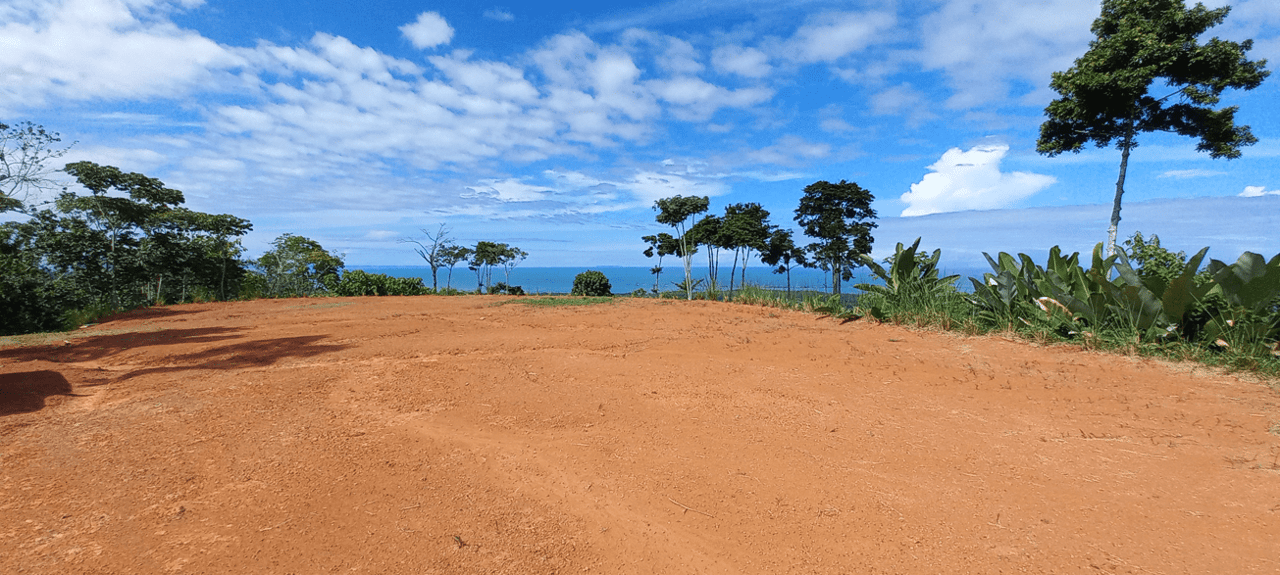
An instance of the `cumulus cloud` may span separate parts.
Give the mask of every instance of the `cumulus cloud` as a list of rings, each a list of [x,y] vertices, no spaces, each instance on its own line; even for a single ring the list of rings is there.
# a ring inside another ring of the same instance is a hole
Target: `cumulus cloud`
[[[163,0],[51,0],[29,4],[8,6],[0,20],[0,112],[45,104],[50,97],[74,100],[175,98],[184,96],[195,88],[209,89],[218,75],[243,63],[227,48],[162,18],[142,18],[150,11],[173,8]]]
[[[950,149],[935,163],[927,167],[930,171],[920,182],[912,185],[909,192],[899,198],[909,206],[902,212],[902,216],[919,216],[935,213],[1008,207],[1017,201],[1037,193],[1057,181],[1051,176],[1022,172],[1001,173],[1000,164],[1010,148],[1003,144],[977,146],[965,151],[955,148]]]
[[[398,27],[404,37],[408,39],[418,49],[430,48],[450,42],[454,33],[453,29],[438,12],[424,12],[419,15],[415,22]]]
[[[1280,195],[1280,190],[1267,190],[1265,186],[1246,186],[1243,192],[1239,194],[1239,197],[1259,197],[1269,195]]]

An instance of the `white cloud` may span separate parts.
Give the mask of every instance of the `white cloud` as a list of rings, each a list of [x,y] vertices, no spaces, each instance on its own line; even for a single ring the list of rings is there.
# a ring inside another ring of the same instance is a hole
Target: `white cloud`
[[[824,13],[810,18],[809,23],[799,28],[790,41],[793,57],[802,62],[831,62],[850,54],[861,50],[882,39],[882,35],[893,28],[896,23],[896,16],[890,12],[872,12],[868,13],[850,12]]]
[[[953,148],[944,153],[940,160],[927,168],[931,171],[920,182],[912,185],[909,192],[899,198],[908,205],[901,216],[915,216],[954,211],[1003,208],[1040,191],[1057,181],[1051,176],[1022,172],[1002,173],[999,165],[1009,150],[1008,145],[977,146],[966,151]]]
[[[721,107],[738,108],[745,108],[765,101],[773,96],[772,90],[763,88],[746,88],[735,90],[730,90],[693,77],[679,77],[669,80],[660,80],[649,82],[653,90],[661,99],[678,107],[671,109],[677,118],[691,121],[708,119]]]
[[[763,52],[755,48],[732,45],[716,47],[712,52],[711,60],[714,67],[722,73],[734,74],[749,78],[761,78],[767,76],[772,70],[768,56]]]
[[[1243,192],[1238,195],[1240,197],[1259,197],[1269,195],[1280,195],[1280,190],[1267,190],[1265,186],[1246,186]]]
[[[1033,87],[1029,93],[1021,94],[1023,103],[1044,106],[1056,94],[1047,88],[1052,72],[1066,70],[1076,57],[1083,54],[1092,35],[1089,28],[1099,13],[1098,0],[1047,0],[1031,3],[1020,0],[947,0],[940,9],[924,18],[918,33],[922,41],[917,56],[926,69],[943,71],[954,94],[946,104],[954,110],[1001,102],[1009,96],[1016,81]]]
[[[399,27],[403,35],[418,49],[425,49],[449,43],[454,33],[453,29],[438,12],[424,12],[419,14],[416,21]]]
[[[492,8],[484,11],[483,16],[486,18],[502,22],[509,22],[514,21],[515,16],[509,11],[498,8]]]
[[[1188,169],[1186,170],[1172,170],[1161,173],[1158,177],[1161,178],[1187,179],[1216,176],[1226,174],[1226,172],[1206,170],[1202,169]]]
[[[50,97],[74,100],[172,98],[182,97],[194,88],[208,89],[215,84],[216,74],[242,64],[239,58],[227,49],[193,31],[183,29],[162,18],[141,18],[143,14],[172,7],[163,0],[51,0],[20,8],[11,6],[0,19],[0,112],[44,105]]]

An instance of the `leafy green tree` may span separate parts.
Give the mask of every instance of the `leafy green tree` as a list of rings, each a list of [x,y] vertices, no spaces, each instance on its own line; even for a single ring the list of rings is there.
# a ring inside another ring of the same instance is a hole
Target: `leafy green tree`
[[[438,277],[437,273],[440,268],[448,266],[450,268],[460,260],[454,260],[451,264],[446,264],[445,251],[454,245],[448,235],[449,231],[446,225],[442,223],[434,233],[426,229],[420,230],[428,240],[424,242],[410,238],[401,241],[405,243],[412,243],[419,246],[413,249],[427,264],[431,268],[432,278],[432,290],[438,290]]]
[[[719,250],[724,247],[726,239],[723,226],[724,222],[723,218],[713,215],[706,215],[689,229],[688,235],[692,244],[696,246],[705,246],[708,260],[708,267],[707,288],[709,292],[716,292],[719,286],[718,277]]]
[[[680,245],[676,238],[665,232],[654,235],[644,236],[640,238],[649,245],[643,253],[647,258],[658,257],[658,263],[649,271],[656,277],[653,291],[655,295],[660,293],[660,275],[663,270],[662,263],[662,258],[667,255],[680,255]]]
[[[575,277],[571,291],[571,295],[591,297],[612,296],[611,285],[605,274],[599,271],[588,270],[579,274]]]
[[[492,285],[492,271],[494,267],[501,266],[505,260],[511,256],[511,248],[506,244],[487,241],[480,241],[472,251],[468,268],[477,273],[478,291],[483,293],[486,285]]]
[[[237,238],[252,228],[248,221],[233,216],[208,214],[182,208],[183,194],[152,178],[85,161],[65,168],[90,192],[87,196],[64,190],[50,209],[29,211],[27,220],[0,225],[0,266],[4,271],[4,281],[0,281],[0,316],[15,318],[1,329],[12,332],[59,328],[87,315],[76,310],[110,311],[154,302],[226,297],[228,283],[235,287],[244,270]]]
[[[745,275],[748,262],[753,252],[762,253],[767,249],[767,244],[773,227],[769,222],[770,213],[757,203],[740,203],[726,206],[721,233],[721,241],[725,248],[734,250],[734,263],[731,271],[730,294],[733,290],[733,278],[740,256],[742,263],[742,275],[739,285],[745,285]]]
[[[59,148],[55,145],[61,141],[59,133],[46,131],[43,127],[29,122],[22,122],[12,126],[0,122],[0,213],[8,211],[26,211],[30,191],[52,189],[58,185],[51,177],[53,170],[46,165],[50,162],[65,155],[70,148]]]
[[[787,297],[791,297],[791,279],[790,272],[795,266],[807,266],[806,250],[794,244],[792,230],[776,229],[770,234],[766,247],[761,256],[762,262],[770,266],[777,266],[773,271],[778,274],[787,274]]]
[[[514,268],[528,257],[528,253],[514,246],[509,246],[506,244],[498,244],[502,247],[499,259],[499,264],[504,270],[504,284],[510,284],[510,275]]]
[[[306,297],[324,293],[339,283],[341,273],[345,266],[341,258],[328,252],[315,240],[286,233],[272,241],[273,248],[262,255],[255,263],[265,280],[267,297]]]
[[[822,180],[806,186],[795,215],[795,221],[800,224],[806,235],[819,241],[809,244],[806,248],[813,257],[815,263],[832,274],[833,294],[841,294],[841,282],[852,278],[852,270],[862,264],[859,255],[870,253],[874,239],[870,231],[876,227],[876,211],[870,207],[875,196],[855,183],[842,180],[837,185]]]
[[[446,289],[451,289],[451,281],[452,271],[455,265],[461,262],[466,262],[471,258],[473,251],[471,248],[452,244],[448,244],[440,248],[438,252],[439,260],[442,266],[448,268],[447,282]]]
[[[1114,255],[1128,161],[1138,133],[1165,131],[1200,139],[1197,150],[1209,153],[1212,158],[1235,158],[1241,156],[1241,148],[1257,142],[1249,127],[1235,124],[1236,105],[1214,110],[1226,88],[1253,90],[1269,75],[1265,60],[1247,61],[1246,52],[1252,48],[1252,40],[1237,43],[1213,38],[1201,43],[1200,37],[1225,19],[1231,7],[1211,10],[1199,3],[1188,10],[1182,0],[1103,0],[1101,15],[1090,28],[1097,38],[1067,72],[1054,72],[1050,86],[1062,96],[1046,107],[1047,120],[1042,124],[1037,151],[1050,157],[1066,152],[1078,152],[1090,141],[1100,148],[1115,144],[1122,154],[1108,236],[1107,252]]]
[[[689,223],[695,216],[708,210],[709,206],[709,197],[699,197],[695,196],[685,197],[677,195],[669,198],[660,199],[655,202],[654,209],[659,212],[656,218],[658,223],[671,226],[675,229],[681,257],[684,263],[685,279],[684,285],[688,300],[693,300],[692,257],[696,250],[696,246],[692,240],[687,234]]]

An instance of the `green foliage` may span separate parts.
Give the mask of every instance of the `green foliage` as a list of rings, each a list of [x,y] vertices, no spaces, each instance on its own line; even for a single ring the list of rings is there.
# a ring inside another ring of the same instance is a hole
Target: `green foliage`
[[[901,242],[896,245],[894,255],[889,258],[890,268],[886,270],[868,255],[862,255],[861,260],[883,284],[857,284],[856,288],[865,292],[859,299],[859,306],[877,320],[884,321],[892,316],[917,310],[924,310],[932,316],[943,312],[936,304],[957,300],[957,291],[955,285],[958,275],[939,277],[938,262],[941,256],[941,250],[935,250],[932,255],[926,255],[918,251],[920,237],[911,246],[905,247]]]
[[[1245,251],[1235,263],[1229,265],[1212,259],[1206,269],[1213,282],[1206,293],[1219,297],[1224,302],[1223,306],[1211,312],[1211,316],[1205,327],[1204,337],[1211,342],[1221,340],[1229,346],[1241,347],[1265,345],[1280,339],[1280,254],[1268,261],[1258,254]]]
[[[684,264],[685,278],[684,284],[687,299],[693,300],[692,257],[696,250],[696,243],[688,232],[691,220],[699,214],[707,211],[709,207],[709,197],[698,197],[694,196],[686,197],[677,195],[669,198],[658,199],[653,208],[659,212],[656,218],[657,222],[661,224],[672,226],[677,233],[675,237],[679,247],[678,255],[682,258]]]
[[[248,221],[228,215],[205,214],[181,207],[183,194],[152,178],[85,161],[66,165],[66,171],[77,179],[91,194],[62,193],[50,209],[29,212],[26,221],[0,224],[0,267],[5,271],[0,288],[0,329],[10,333],[61,328],[68,310],[125,309],[156,303],[192,301],[195,297],[222,298],[238,292],[246,272],[238,238],[252,228]]]
[[[272,241],[273,249],[266,252],[254,263],[262,279],[262,296],[275,298],[286,297],[306,297],[324,294],[339,285],[344,264],[340,257],[330,254],[316,241],[300,236],[285,233]]]
[[[1047,106],[1036,150],[1051,157],[1066,152],[1080,152],[1088,142],[1101,148],[1116,143],[1122,154],[1108,242],[1108,254],[1114,254],[1124,181],[1130,150],[1136,147],[1135,134],[1156,131],[1171,132],[1200,139],[1196,149],[1216,158],[1239,158],[1241,147],[1257,143],[1248,126],[1235,125],[1236,106],[1214,109],[1226,89],[1254,90],[1269,75],[1264,60],[1250,62],[1245,56],[1253,41],[1234,42],[1213,38],[1201,43],[1204,33],[1224,21],[1231,7],[1210,10],[1200,4],[1188,9],[1182,0],[1103,0],[1101,14],[1091,26],[1095,37],[1086,53],[1066,72],[1054,72],[1050,86],[1062,96]],[[1173,90],[1165,95],[1151,93],[1152,88]]]
[[[806,250],[795,245],[791,230],[775,229],[770,234],[761,257],[762,262],[769,266],[775,266],[773,272],[777,274],[787,274],[787,286],[786,291],[789,298],[791,291],[791,270],[798,266],[804,267],[808,265]]]
[[[421,278],[405,278],[393,277],[383,274],[371,274],[361,270],[351,270],[342,274],[341,279],[334,287],[332,291],[333,295],[346,297],[353,296],[413,296],[425,294],[429,292]]]
[[[588,270],[577,275],[574,280],[571,292],[571,295],[580,296],[612,296],[612,287],[605,274],[599,271]]]
[[[493,287],[492,280],[492,271],[494,267],[502,267],[506,274],[506,282],[510,281],[510,273],[514,267],[529,255],[525,252],[509,244],[484,241],[480,241],[470,253],[469,269],[476,272],[478,284],[477,291],[483,292],[486,285]],[[489,293],[495,293],[491,288]]]
[[[818,240],[806,247],[816,264],[832,273],[833,294],[840,294],[841,282],[851,279],[853,270],[861,263],[860,255],[870,254],[874,240],[870,231],[878,225],[874,221],[878,215],[870,206],[875,197],[868,191],[853,183],[842,180],[836,185],[822,180],[806,186],[795,215],[795,221],[801,225],[805,234]]]
[[[511,286],[503,282],[499,282],[488,287],[488,293],[492,295],[497,294],[501,294],[522,296],[526,294],[521,286]]]

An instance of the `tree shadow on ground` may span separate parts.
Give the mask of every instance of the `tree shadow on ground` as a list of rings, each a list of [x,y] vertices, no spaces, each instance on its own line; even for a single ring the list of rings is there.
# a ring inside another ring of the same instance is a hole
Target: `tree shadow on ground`
[[[165,364],[133,370],[124,375],[121,380],[149,374],[193,370],[231,370],[270,366],[286,359],[308,358],[348,348],[347,344],[319,344],[327,335],[302,336],[242,341],[186,354],[165,356]]]
[[[44,409],[48,396],[71,395],[72,387],[61,373],[49,370],[0,374],[0,417],[17,414],[34,412]]]
[[[237,337],[240,328],[210,327],[186,329],[168,329],[84,336],[54,343],[16,347],[0,350],[0,359],[35,360],[45,360],[59,362],[79,362],[96,360],[125,350],[158,345],[187,345],[222,341]]]

